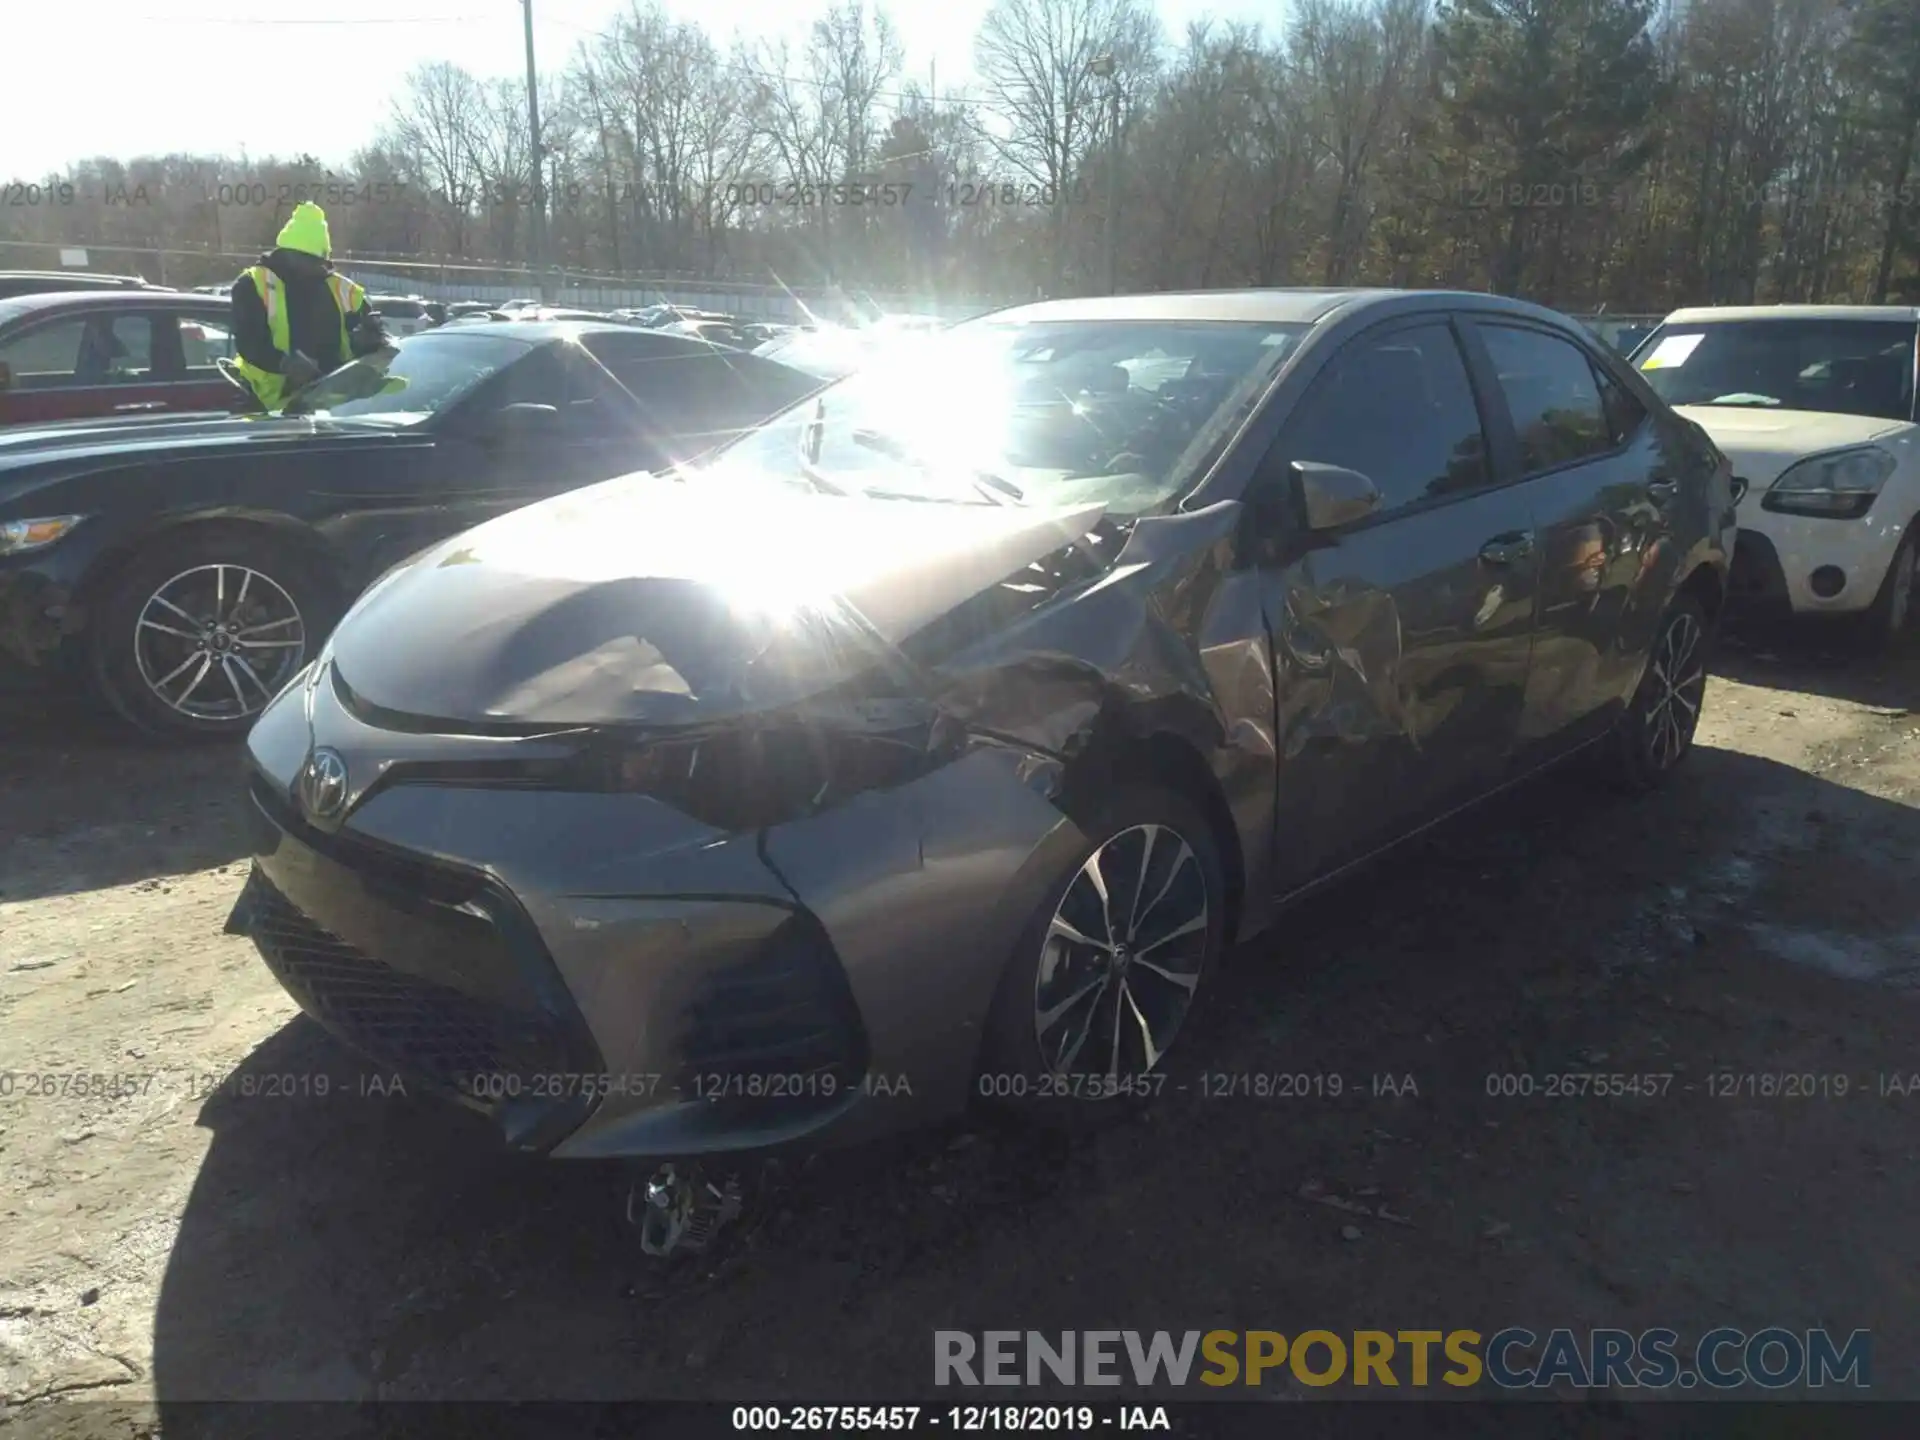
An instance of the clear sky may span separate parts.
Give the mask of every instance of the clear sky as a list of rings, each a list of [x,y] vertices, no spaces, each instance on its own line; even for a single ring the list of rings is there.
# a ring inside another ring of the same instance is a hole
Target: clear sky
[[[481,75],[522,73],[524,56],[521,0],[330,0],[265,6],[230,0],[0,0],[0,48],[7,52],[0,87],[0,179],[31,179],[85,156],[172,152],[312,154],[338,164],[379,129],[408,69],[425,61],[446,59]],[[970,78],[972,37],[991,0],[898,0],[887,7],[904,41],[908,75],[923,79],[935,65],[941,90]],[[797,41],[824,5],[801,0],[665,0],[668,13],[700,21],[715,37],[791,35]],[[543,71],[558,70],[579,43],[628,8],[626,0],[534,0],[536,50]],[[1175,35],[1202,16],[1275,22],[1281,0],[1157,0],[1164,25]],[[271,103],[277,89],[289,97],[283,107]]]

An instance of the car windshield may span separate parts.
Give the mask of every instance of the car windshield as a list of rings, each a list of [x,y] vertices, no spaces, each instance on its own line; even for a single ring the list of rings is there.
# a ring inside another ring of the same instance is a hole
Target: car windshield
[[[1900,420],[1913,417],[1916,326],[1900,321],[1762,319],[1661,325],[1635,353],[1635,363],[1655,391],[1671,404],[1794,409]]]
[[[929,501],[1058,504],[1098,501],[1120,516],[1147,513],[1189,489],[1310,326],[1238,321],[1076,320],[1020,322],[982,320],[934,335],[906,336],[888,344],[882,362],[809,399],[723,451],[707,468],[707,474],[745,481],[770,479],[828,490]]]
[[[418,424],[451,405],[490,376],[527,354],[532,346],[525,341],[498,335],[434,331],[403,338],[383,349],[333,371],[298,393],[285,407],[286,415],[323,414],[338,418],[377,418],[388,424]]]

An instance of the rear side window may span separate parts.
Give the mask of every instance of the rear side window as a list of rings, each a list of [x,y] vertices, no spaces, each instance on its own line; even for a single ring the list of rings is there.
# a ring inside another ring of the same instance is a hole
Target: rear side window
[[[1304,399],[1281,447],[1287,459],[1343,466],[1367,474],[1382,493],[1382,512],[1436,497],[1479,489],[1489,482],[1485,440],[1465,365],[1450,326],[1437,322],[1393,331],[1379,338],[1361,338],[1342,351]]]
[[[1646,418],[1647,412],[1641,401],[1604,370],[1595,365],[1594,371],[1601,393],[1603,410],[1607,419],[1610,436],[1616,446],[1624,444],[1636,433]]]
[[[1617,445],[1595,373],[1586,353],[1571,342],[1541,331],[1482,322],[1479,326],[1510,413],[1520,449],[1524,473],[1531,475],[1610,452]]]
[[[183,315],[178,318],[178,328],[182,346],[184,365],[190,370],[210,369],[218,358],[234,359],[237,354],[232,334],[224,318],[218,322],[208,318]]]
[[[0,359],[10,367],[13,387],[20,390],[78,388],[139,382],[151,379],[154,353],[152,316],[141,314],[96,314],[59,320],[34,327],[0,345]]]

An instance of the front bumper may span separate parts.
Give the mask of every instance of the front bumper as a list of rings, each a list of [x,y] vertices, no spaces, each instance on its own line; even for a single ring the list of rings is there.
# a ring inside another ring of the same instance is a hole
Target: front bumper
[[[44,551],[0,558],[0,663],[31,669],[41,669],[54,661],[80,620],[73,601],[82,568],[75,560],[79,550],[68,543],[76,537],[67,537]]]
[[[866,794],[818,816],[752,834],[722,835],[646,796],[407,782],[387,764],[437,737],[403,736],[362,725],[323,684],[287,691],[250,736],[256,867],[233,917],[302,1008],[358,1050],[492,1117],[508,1145],[570,1157],[682,1157],[844,1143],[924,1123],[961,1109],[971,1092],[982,1025],[1017,935],[1078,833],[1046,797],[1045,766],[1019,751],[983,746],[895,790]],[[305,820],[289,796],[310,742],[337,748],[364,782],[331,832]]]
[[[1756,490],[1743,497],[1739,509],[1739,530],[1729,596],[1747,610],[1764,610],[1779,614],[1844,614],[1862,611],[1873,603],[1910,518],[1901,512],[1896,496],[1884,492],[1866,516],[1855,520],[1789,515],[1762,509],[1762,493]],[[1829,567],[1839,572],[1843,582],[1838,590],[1822,596],[1811,582],[1816,572]]]

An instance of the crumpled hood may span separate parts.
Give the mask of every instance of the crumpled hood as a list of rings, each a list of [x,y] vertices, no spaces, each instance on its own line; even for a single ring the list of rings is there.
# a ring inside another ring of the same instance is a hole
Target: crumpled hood
[[[1808,456],[1883,439],[1899,431],[1914,431],[1907,422],[1847,414],[1755,407],[1711,406],[1677,406],[1678,414],[1701,425],[1733,463],[1735,474],[1751,482],[1753,494],[1765,488],[1790,465]]]
[[[336,675],[357,703],[428,722],[683,725],[782,706],[818,693],[886,660],[899,642],[962,603],[1092,529],[1104,512],[1099,503],[1054,509],[840,497],[695,474],[685,482],[646,475],[623,477],[505,515],[427,552],[374,586],[341,624],[330,646]]]

